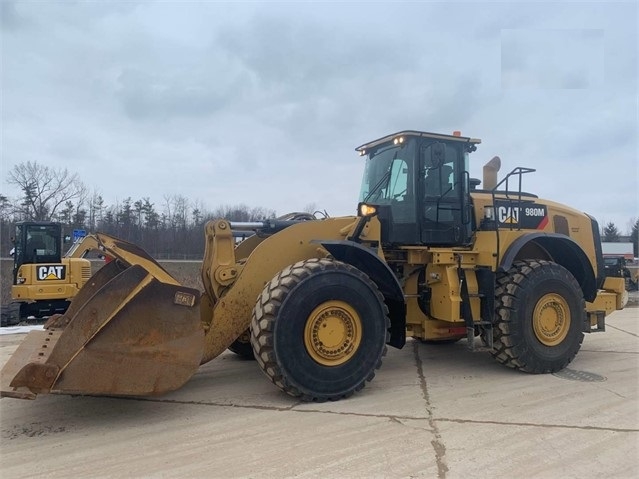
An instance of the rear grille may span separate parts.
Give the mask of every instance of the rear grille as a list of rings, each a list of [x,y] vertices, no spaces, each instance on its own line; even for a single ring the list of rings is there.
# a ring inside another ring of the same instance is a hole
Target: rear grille
[[[91,276],[91,267],[89,266],[83,266],[82,269],[82,279],[83,281],[87,281]]]

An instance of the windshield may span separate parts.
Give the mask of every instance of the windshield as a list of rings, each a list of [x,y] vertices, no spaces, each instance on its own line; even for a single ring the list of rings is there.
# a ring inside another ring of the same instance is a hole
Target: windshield
[[[412,175],[408,175],[412,169],[414,154],[414,141],[409,139],[405,144],[396,146],[392,145],[383,146],[369,153],[366,159],[366,163],[359,196],[360,201],[381,204],[390,204],[393,200],[402,201],[408,194],[412,194]]]
[[[15,246],[15,259],[18,264],[27,263],[39,263],[59,261],[60,254],[59,228],[55,225],[43,225],[23,224],[16,227],[16,236],[17,240]]]

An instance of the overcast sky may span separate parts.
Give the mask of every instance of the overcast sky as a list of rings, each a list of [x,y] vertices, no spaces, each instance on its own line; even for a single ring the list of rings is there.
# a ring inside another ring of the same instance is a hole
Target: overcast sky
[[[638,2],[327,2],[73,2],[1,0],[2,56],[2,179],[0,191],[14,199],[20,193],[6,182],[11,166],[28,161],[77,172],[84,184],[102,195],[107,203],[149,197],[161,211],[164,195],[182,195],[208,208],[239,204],[276,210],[278,214],[299,210],[313,203],[333,216],[355,212],[363,164],[354,147],[403,128],[446,133],[456,130],[483,141],[471,158],[471,176],[481,177],[482,165],[496,154],[502,158],[502,174],[520,165],[538,170],[524,177],[524,190],[570,205],[628,232],[630,219],[638,217]]]

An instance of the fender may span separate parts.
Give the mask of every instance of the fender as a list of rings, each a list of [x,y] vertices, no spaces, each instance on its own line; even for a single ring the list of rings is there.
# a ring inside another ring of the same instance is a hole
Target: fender
[[[498,269],[503,272],[507,271],[515,260],[519,259],[518,255],[524,247],[533,244],[537,250],[541,249],[547,254],[547,258],[541,258],[551,260],[561,265],[570,271],[580,285],[586,301],[593,302],[597,295],[597,282],[591,262],[578,243],[569,237],[561,234],[553,233],[530,233],[520,237],[511,244],[502,258]],[[527,255],[522,255],[521,259],[527,259]]]
[[[406,307],[402,288],[396,276],[384,261],[376,254],[374,249],[368,248],[356,242],[347,240],[331,240],[327,241],[318,241],[335,259],[351,265],[366,273],[380,290],[389,309],[389,315],[391,323],[389,345],[400,349],[405,345],[406,335]]]

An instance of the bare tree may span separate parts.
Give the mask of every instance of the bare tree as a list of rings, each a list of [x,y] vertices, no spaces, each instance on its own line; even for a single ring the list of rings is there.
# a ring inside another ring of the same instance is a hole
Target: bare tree
[[[7,182],[19,187],[23,193],[22,202],[20,206],[20,215],[26,220],[41,220],[50,221],[55,217],[59,208],[72,200],[86,197],[86,188],[79,178],[77,174],[70,174],[67,169],[53,168],[29,161],[14,166],[10,172]]]
[[[88,223],[88,227],[91,231],[95,231],[98,225],[101,223],[104,213],[105,206],[103,197],[99,194],[97,190],[95,190],[89,200]]]
[[[314,202],[310,202],[312,203],[308,203],[304,208],[303,211],[307,213],[314,213],[319,209],[316,203]]]
[[[250,209],[249,216],[249,221],[260,221],[271,218],[275,218],[276,214],[275,210],[270,209],[262,207],[255,207]]]
[[[173,203],[174,219],[175,226],[183,230],[187,229],[190,210],[190,204],[189,200],[185,196],[179,195],[174,195],[172,198]]]
[[[236,205],[223,205],[210,212],[205,215],[205,219],[216,219],[223,218],[232,221],[244,222],[249,221],[259,221],[270,218],[275,218],[275,212],[276,211],[261,207],[250,208],[244,204],[240,204]]]

